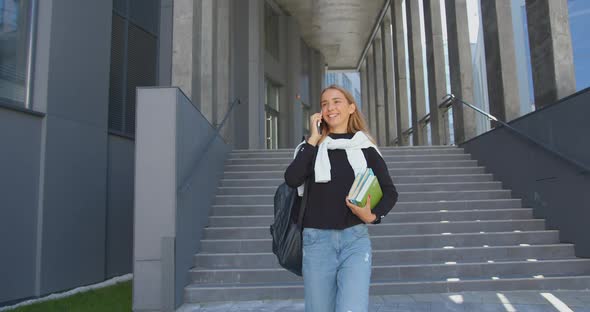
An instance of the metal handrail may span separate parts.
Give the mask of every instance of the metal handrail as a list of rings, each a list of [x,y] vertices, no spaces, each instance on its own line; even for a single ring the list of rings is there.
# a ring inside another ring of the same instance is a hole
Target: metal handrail
[[[411,127],[402,132],[402,134],[408,136],[412,134],[414,130],[413,127]]]
[[[456,101],[474,110],[488,118],[490,120],[497,122],[519,136],[540,147],[546,151],[562,159],[578,168],[582,170],[582,173],[590,173],[590,168],[579,162],[557,151],[543,143],[535,139],[519,130],[516,129],[505,122],[469,103],[466,102],[461,99],[456,97],[454,94],[450,93],[443,97],[443,102],[439,103],[439,108],[444,108],[448,109]]]
[[[212,143],[217,136],[229,117],[229,114],[233,111],[234,107],[241,103],[241,100],[237,97],[230,105],[222,121],[216,128],[214,133],[210,137],[207,143],[193,163],[193,167],[191,168],[190,173],[178,189],[178,193],[182,193],[186,191],[190,185],[190,182],[194,174],[197,169],[199,164]]]
[[[431,116],[431,114],[429,113],[427,114],[419,120],[418,119],[418,124],[424,124],[424,125],[430,122]]]

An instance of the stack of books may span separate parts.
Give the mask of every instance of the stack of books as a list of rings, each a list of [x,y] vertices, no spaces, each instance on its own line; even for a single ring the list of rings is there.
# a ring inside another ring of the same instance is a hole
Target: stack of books
[[[371,168],[367,168],[363,173],[357,174],[348,195],[350,202],[355,205],[361,207],[365,207],[367,200],[368,196],[371,195],[371,202],[370,208],[372,209],[378,204],[381,199],[383,195],[382,191],[377,178],[374,174]]]

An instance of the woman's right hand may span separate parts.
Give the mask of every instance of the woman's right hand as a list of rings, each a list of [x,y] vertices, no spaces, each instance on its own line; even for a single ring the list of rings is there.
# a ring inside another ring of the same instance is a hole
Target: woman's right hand
[[[318,122],[322,122],[322,117],[321,113],[316,113],[310,116],[310,134],[311,134],[307,142],[315,147],[321,138],[321,133],[320,135],[317,128]]]

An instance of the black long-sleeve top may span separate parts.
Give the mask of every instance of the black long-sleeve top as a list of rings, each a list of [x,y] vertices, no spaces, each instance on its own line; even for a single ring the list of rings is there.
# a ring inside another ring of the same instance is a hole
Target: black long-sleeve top
[[[308,188],[308,199],[304,215],[303,226],[307,228],[330,229],[343,229],[364,223],[346,206],[345,199],[355,179],[354,171],[350,165],[345,150],[327,150],[331,167],[331,181],[324,183],[315,183],[313,163],[318,151],[318,147],[306,143],[302,147],[286,171],[284,176],[287,184],[292,187],[297,187],[304,183],[311,174],[310,184]],[[381,201],[371,211],[378,217],[384,217],[393,207],[397,201],[398,195],[389,173],[385,162],[378,152],[372,148],[361,149],[367,162],[367,167],[372,169],[377,178],[383,193]],[[329,134],[332,139],[352,138],[354,134]]]

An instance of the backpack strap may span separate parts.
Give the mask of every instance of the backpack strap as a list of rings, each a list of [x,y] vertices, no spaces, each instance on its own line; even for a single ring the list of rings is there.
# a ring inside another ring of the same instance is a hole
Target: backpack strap
[[[303,228],[302,223],[303,225],[303,220],[304,214],[308,199],[308,194],[309,184],[311,180],[312,179],[308,178],[304,185],[304,193],[301,202],[297,224],[300,228]]]
[[[301,201],[301,205],[299,210],[299,214],[298,218],[297,223],[302,230],[303,228],[303,221],[305,209],[307,205],[309,192],[309,186],[314,176],[312,173],[306,180],[304,184],[304,189],[303,196]],[[314,168],[315,162],[315,156],[312,161],[312,168]]]

